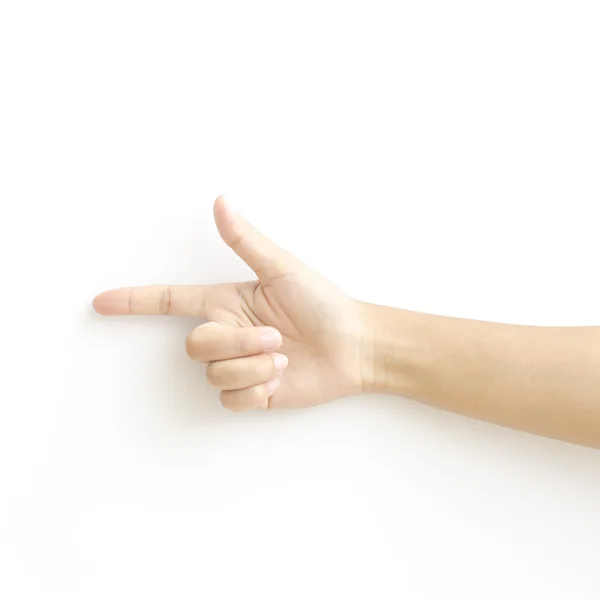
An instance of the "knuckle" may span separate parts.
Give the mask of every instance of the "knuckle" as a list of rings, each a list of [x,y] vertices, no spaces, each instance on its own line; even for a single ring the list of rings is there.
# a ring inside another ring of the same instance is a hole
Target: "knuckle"
[[[127,308],[128,314],[133,314],[134,310],[134,301],[133,296],[134,288],[129,288],[127,296]]]
[[[220,401],[223,407],[228,410],[234,412],[241,412],[247,410],[246,403],[242,401],[244,399],[239,397],[239,393],[235,392],[229,392],[225,391],[220,393]]]
[[[205,357],[204,345],[199,337],[197,332],[193,331],[186,340],[186,352],[191,359],[201,362],[206,362]]]
[[[206,375],[207,379],[212,386],[221,387],[225,382],[225,375],[223,367],[217,363],[213,362],[207,366]]]
[[[191,359],[201,362],[206,362],[204,356],[205,352],[204,349],[204,345],[198,333],[195,329],[188,337],[186,340],[186,352]]]
[[[235,408],[233,406],[231,402],[231,395],[225,392],[221,392],[220,397],[220,401],[222,406],[227,410],[235,412]]]
[[[169,314],[171,307],[172,291],[170,286],[165,286],[161,291],[159,298],[159,305],[158,309],[161,315],[165,315]]]
[[[193,337],[193,333],[186,338],[185,346],[186,348],[186,352],[189,357],[193,359],[195,356],[195,345]]]
[[[186,340],[186,351],[189,357],[200,362],[209,362],[214,352],[212,352],[215,344],[214,337],[210,335],[206,326],[199,326],[190,333]]]

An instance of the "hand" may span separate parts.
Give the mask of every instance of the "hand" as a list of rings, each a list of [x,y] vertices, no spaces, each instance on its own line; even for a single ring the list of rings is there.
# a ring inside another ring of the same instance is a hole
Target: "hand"
[[[221,404],[232,410],[260,409],[317,405],[344,396],[363,392],[362,353],[365,330],[362,305],[351,299],[292,255],[275,245],[230,208],[221,196],[214,206],[215,221],[221,237],[257,275],[257,281],[207,286],[152,286],[111,290],[98,295],[94,300],[94,309],[102,315],[179,315],[200,317],[208,321],[192,331],[186,342],[188,356],[207,365],[207,379],[221,390]]]

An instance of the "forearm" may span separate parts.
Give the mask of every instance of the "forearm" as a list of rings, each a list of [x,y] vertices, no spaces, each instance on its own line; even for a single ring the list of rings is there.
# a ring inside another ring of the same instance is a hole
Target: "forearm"
[[[370,334],[364,343],[364,378],[366,390],[412,398],[443,409],[514,428],[589,446],[600,447],[600,327],[535,327],[486,322],[430,315],[364,303],[365,316]]]

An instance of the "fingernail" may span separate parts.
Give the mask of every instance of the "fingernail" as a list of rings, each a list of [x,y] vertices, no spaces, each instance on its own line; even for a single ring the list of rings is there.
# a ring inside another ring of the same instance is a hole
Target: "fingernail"
[[[279,379],[274,379],[266,383],[269,396],[274,393],[274,391],[279,387],[280,383]]]
[[[280,333],[274,329],[270,329],[261,336],[261,346],[263,350],[274,350],[280,346],[282,342],[282,338]]]
[[[281,371],[281,370],[285,369],[288,364],[288,359],[286,355],[280,354],[275,354],[273,357],[273,361],[276,369]]]

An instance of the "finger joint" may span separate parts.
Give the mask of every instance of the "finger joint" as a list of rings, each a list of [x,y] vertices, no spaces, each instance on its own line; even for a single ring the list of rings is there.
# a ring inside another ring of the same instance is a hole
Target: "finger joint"
[[[166,315],[170,314],[171,308],[172,295],[172,291],[170,286],[165,286],[162,290],[160,294],[159,301],[159,305],[158,309],[160,314]]]

